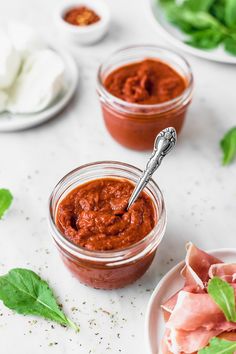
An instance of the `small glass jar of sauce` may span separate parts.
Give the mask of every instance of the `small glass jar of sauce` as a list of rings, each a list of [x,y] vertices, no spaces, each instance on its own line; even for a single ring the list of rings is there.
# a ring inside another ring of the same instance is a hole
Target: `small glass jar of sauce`
[[[109,57],[100,67],[98,71],[97,83],[97,89],[101,104],[105,124],[108,130],[115,140],[126,147],[137,150],[148,150],[152,148],[156,136],[160,131],[169,126],[174,127],[178,133],[181,131],[185,118],[187,108],[192,99],[193,81],[193,76],[189,65],[185,59],[176,53],[161,47],[155,46],[136,46],[126,48],[118,51]]]
[[[151,264],[157,249],[164,235],[166,226],[166,212],[163,197],[159,188],[153,180],[148,183],[139,202],[146,208],[147,214],[145,215],[140,212],[140,205],[134,206],[132,213],[123,217],[119,205],[119,199],[115,196],[123,195],[122,182],[129,188],[136,183],[142,171],[135,167],[124,163],[108,161],[94,163],[82,166],[67,174],[56,186],[51,195],[49,203],[49,218],[50,232],[65,264],[83,284],[100,289],[111,289],[120,288],[134,282],[144,274]],[[117,211],[113,215],[109,215],[109,205],[107,200],[113,184],[118,186],[112,200],[112,208]],[[146,215],[150,218],[149,232],[142,237],[138,236],[137,228],[143,229],[143,223],[146,219]],[[98,190],[98,186],[105,184],[106,190]],[[100,214],[97,205],[101,205],[104,214]],[[128,234],[124,226],[128,218]],[[120,228],[118,233],[114,232],[114,228]],[[75,209],[79,216],[76,221]],[[139,217],[140,226],[136,224]],[[80,242],[77,242],[79,233]],[[91,235],[87,233],[91,231]]]

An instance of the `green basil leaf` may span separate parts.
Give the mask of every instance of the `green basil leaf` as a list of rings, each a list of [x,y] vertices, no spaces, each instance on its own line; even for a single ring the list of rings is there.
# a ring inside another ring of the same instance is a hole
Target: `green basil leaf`
[[[210,13],[211,13],[213,17],[217,18],[221,23],[225,24],[225,13],[226,1],[228,0],[215,0],[213,4],[210,9]]]
[[[231,37],[227,37],[224,41],[224,46],[226,51],[233,55],[236,55],[236,38]]]
[[[236,322],[236,313],[235,300],[234,289],[230,284],[223,280],[217,277],[215,277],[209,281],[207,290],[209,295],[219,307],[221,309],[225,316],[227,320],[228,321],[232,322]]]
[[[236,0],[228,0],[226,1],[225,14],[225,22],[228,27],[232,28],[236,27]]]
[[[210,8],[214,2],[214,0],[185,0],[184,4],[186,7],[187,8],[194,12],[205,11],[205,12],[209,11]]]
[[[188,20],[184,14],[183,16],[183,10],[175,5],[171,4],[171,5],[166,6],[166,15],[168,20],[183,31],[184,32],[188,34],[190,34],[196,31],[196,29],[191,22],[191,21]],[[185,12],[186,14],[186,9]]]
[[[9,271],[9,273],[3,276],[0,276],[0,298],[3,302],[5,306],[15,311],[20,314],[40,316],[58,323],[65,326],[69,326],[78,331],[79,329],[71,320],[67,318],[58,305],[52,291],[46,282],[39,277],[36,273],[27,269],[17,268]]]
[[[156,1],[160,2],[161,5],[164,6],[168,5],[173,4],[176,6],[178,5],[175,4],[175,0],[158,0]]]
[[[206,29],[208,30],[199,31],[195,33],[192,34],[191,39],[187,40],[186,43],[190,45],[198,48],[207,49],[211,49],[215,48],[221,43],[224,38],[224,34],[219,31],[216,29]]]
[[[6,189],[0,189],[0,219],[1,219],[5,212],[10,206],[12,202],[13,198],[13,197],[10,191]]]
[[[220,145],[223,152],[223,162],[222,160],[223,165],[227,165],[231,163],[236,155],[236,126],[228,131],[220,142]]]
[[[234,354],[236,349],[236,342],[234,341],[228,341],[218,338],[215,337],[210,341],[209,346],[205,347],[205,348],[198,351],[198,354]]]
[[[234,39],[232,32],[236,26],[236,12],[235,7],[236,0],[185,0],[179,1],[163,0],[159,0],[163,6],[167,19],[181,30],[189,35],[189,39],[187,39],[186,43],[195,47],[203,49],[213,49],[217,47],[222,43],[225,45],[225,50],[235,55],[235,48]]]
[[[236,350],[236,342],[234,341],[228,341],[214,337],[210,342],[209,346],[205,347],[205,348],[198,351],[198,354],[234,354]]]
[[[175,6],[169,6],[168,8],[167,15],[168,19],[172,22],[176,24],[180,21],[184,22],[196,30],[200,30],[214,28],[218,30],[216,31],[221,31],[220,24],[214,17],[209,14],[205,12],[199,12],[195,13],[189,10],[184,9],[180,8],[176,8]]]

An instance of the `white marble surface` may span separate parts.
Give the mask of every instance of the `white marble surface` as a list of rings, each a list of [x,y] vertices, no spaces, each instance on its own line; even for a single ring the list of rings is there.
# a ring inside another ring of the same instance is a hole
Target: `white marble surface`
[[[189,239],[204,248],[235,247],[236,216],[236,164],[226,168],[221,167],[220,160],[219,140],[224,132],[235,123],[236,115],[235,84],[235,66],[212,63],[186,55],[193,69],[195,80],[194,99],[183,131],[180,137],[176,151],[169,156],[155,178],[164,193],[168,210],[168,225],[166,235],[156,259],[147,274],[133,286],[117,291],[98,291],[85,287],[70,275],[61,262],[49,236],[46,217],[48,196],[56,182],[71,169],[86,162],[109,159],[120,160],[143,167],[148,155],[128,150],[116,144],[108,134],[104,126],[95,89],[95,77],[98,64],[110,53],[120,47],[135,43],[162,43],[145,14],[146,0],[107,0],[112,12],[112,25],[109,35],[100,43],[90,47],[71,47],[81,71],[80,82],[76,96],[69,106],[57,118],[37,128],[22,132],[0,135],[0,186],[11,189],[14,195],[14,202],[10,211],[0,223],[0,274],[6,273],[12,267],[28,267],[38,272],[50,282],[68,314],[81,325],[81,332],[76,334],[55,324],[53,330],[47,321],[20,316],[9,311],[0,304],[0,352],[4,354],[54,354],[90,353],[103,354],[107,353],[140,354],[147,353],[144,338],[144,314],[151,293],[161,276],[184,256],[184,245]],[[2,24],[12,18],[19,19],[42,29],[52,38],[60,39],[52,25],[52,12],[58,0],[0,0],[0,19]],[[73,306],[79,310],[72,311]]]

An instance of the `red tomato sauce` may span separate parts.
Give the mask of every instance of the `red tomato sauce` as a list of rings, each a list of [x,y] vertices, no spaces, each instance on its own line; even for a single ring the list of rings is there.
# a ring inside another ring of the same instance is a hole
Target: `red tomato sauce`
[[[109,178],[103,178],[94,180],[79,186],[70,192],[60,203],[57,210],[56,223],[62,234],[72,242],[89,250],[102,251],[123,249],[136,243],[145,237],[154,227],[157,222],[157,218],[153,203],[151,199],[146,193],[142,192],[140,196],[127,212],[126,208],[129,198],[134,188],[133,183],[125,179]]]
[[[111,72],[106,78],[104,82],[104,85],[107,91],[113,95],[125,101],[133,103],[144,104],[154,104],[166,102],[179,96],[186,89],[186,83],[183,77],[180,75],[172,68],[168,65],[160,61],[151,59],[145,59],[143,61],[123,66]]]
[[[101,99],[101,103],[103,115],[106,127],[114,139],[124,146],[136,150],[149,150],[153,148],[153,144],[156,136],[160,131],[169,126],[175,127],[178,135],[181,130],[185,120],[186,111],[191,99],[191,92],[185,101],[180,99],[189,85],[187,79],[166,63],[153,59],[145,59],[145,60],[126,65],[113,70],[103,78],[103,86],[108,93],[112,95],[115,99]],[[116,102],[117,97],[122,102]]]

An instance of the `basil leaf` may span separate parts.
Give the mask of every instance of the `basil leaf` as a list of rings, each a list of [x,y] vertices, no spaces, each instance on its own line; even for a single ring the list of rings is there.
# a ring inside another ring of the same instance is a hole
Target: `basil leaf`
[[[225,24],[225,11],[226,1],[228,0],[216,0],[213,4],[210,10],[210,13],[222,23]]]
[[[234,289],[230,284],[223,280],[217,277],[215,277],[209,281],[207,290],[210,296],[223,312],[227,320],[228,321],[232,322],[236,322],[236,313],[235,300]]]
[[[174,4],[176,7],[175,0],[159,0],[159,1],[162,6],[171,5],[169,4]]]
[[[224,44],[225,50],[231,54],[236,55],[236,38],[231,37],[227,37],[224,41]]]
[[[226,51],[233,55],[236,55],[236,38],[235,40],[236,32],[236,0],[184,0],[180,1],[166,0],[159,0],[163,7],[167,18],[170,22],[181,30],[189,35],[189,39],[187,39],[186,43],[195,47],[203,49],[213,49],[217,47],[221,44],[223,44]]]
[[[236,155],[236,127],[234,127],[228,131],[220,142],[220,145],[223,152],[223,162],[222,160],[223,165],[227,165],[231,163]]]
[[[181,2],[183,3],[178,3],[174,0],[159,0],[159,1],[163,6],[171,4],[175,5],[176,8],[178,8],[190,10],[193,12],[196,12],[203,11],[207,12],[213,4],[215,0],[185,0]]]
[[[12,202],[13,198],[13,197],[10,191],[6,189],[0,189],[0,219],[1,219],[5,212],[10,206]]]
[[[167,19],[172,23],[178,27],[184,32],[190,34],[196,31],[196,29],[191,22],[192,21],[188,19],[186,15],[186,11],[184,16],[182,8],[177,8],[176,5],[170,4],[172,5],[166,6],[166,9]],[[188,14],[189,12],[189,11],[187,12]]]
[[[192,27],[193,29],[198,30],[198,29],[203,30],[201,29],[215,28],[220,31],[220,24],[214,17],[209,14],[205,12],[199,12],[195,13],[189,10],[184,9],[180,8],[176,8],[176,6],[169,6],[167,15],[169,20],[174,23],[180,21],[184,22]]]
[[[210,8],[214,2],[214,0],[186,0],[184,3],[185,6],[189,9],[194,12],[205,11],[207,12]]]
[[[225,14],[225,22],[228,27],[233,28],[231,27],[236,27],[236,0],[228,0],[226,1]]]
[[[210,342],[209,346],[204,348],[199,351],[198,350],[198,354],[234,354],[236,350],[236,342],[234,341],[228,341],[214,337]]]
[[[9,273],[3,276],[0,276],[0,298],[3,302],[5,306],[15,311],[20,314],[40,316],[58,323],[65,326],[69,326],[78,331],[79,329],[71,320],[67,318],[58,305],[52,291],[46,282],[39,277],[36,273],[27,269],[17,268],[9,271]]]
[[[214,29],[206,29],[208,30],[200,31],[199,31],[193,34],[190,40],[186,41],[186,43],[198,48],[207,49],[212,49],[216,47],[217,47],[224,37],[224,36],[221,32]]]

